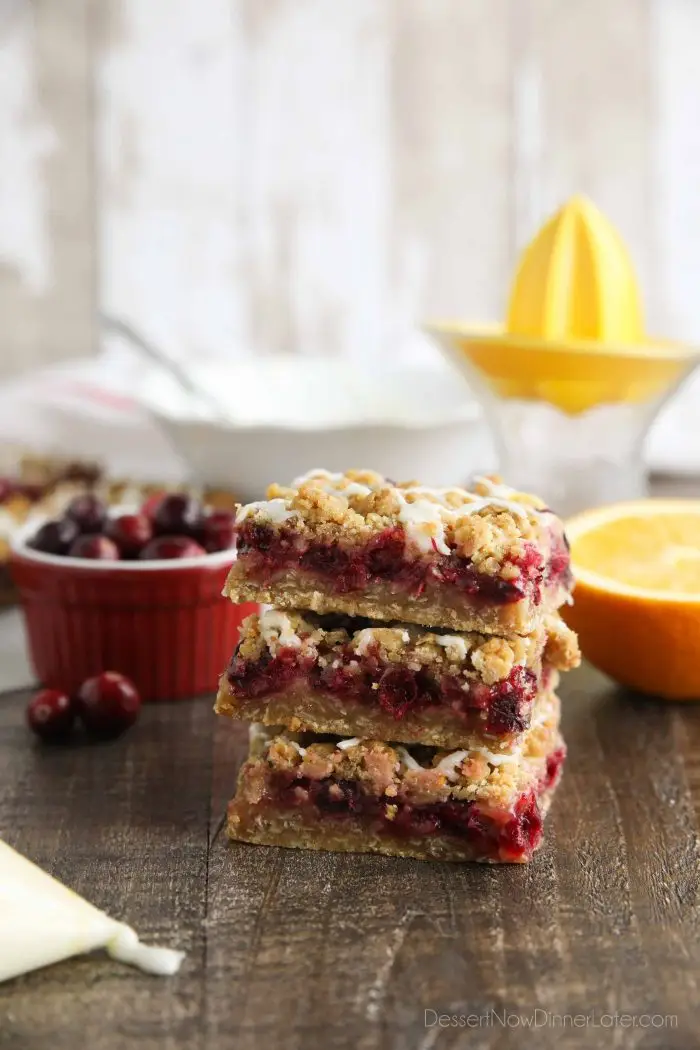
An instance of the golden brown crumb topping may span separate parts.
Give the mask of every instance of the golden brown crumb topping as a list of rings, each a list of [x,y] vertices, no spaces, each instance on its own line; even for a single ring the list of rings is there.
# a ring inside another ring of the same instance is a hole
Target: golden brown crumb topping
[[[476,568],[491,575],[499,572],[506,557],[515,558],[522,554],[524,542],[541,544],[548,553],[552,528],[561,529],[560,523],[538,497],[511,489],[496,478],[477,478],[471,490],[456,487],[436,489],[409,482],[397,484],[372,471],[354,469],[340,475],[317,469],[298,479],[291,486],[271,485],[267,501],[246,505],[238,511],[239,524],[250,517],[275,524],[329,543],[339,539],[348,544],[361,544],[387,528],[401,526],[409,542],[418,552],[448,554],[453,551],[472,559]]]
[[[413,745],[408,748],[376,740],[339,739],[319,739],[310,734],[296,735],[276,729],[255,728],[256,741],[267,738],[267,745],[257,742],[250,754],[271,769],[317,780],[329,778],[355,782],[368,794],[423,804],[451,799],[468,801],[475,800],[495,806],[507,806],[542,776],[547,757],[562,744],[558,731],[560,706],[556,694],[549,694],[538,702],[538,717],[518,741],[498,751],[482,747],[449,752]]]
[[[455,634],[441,633],[410,624],[371,625],[349,618],[267,610],[244,620],[238,653],[243,659],[255,661],[268,652],[274,656],[283,648],[298,648],[301,653],[324,667],[349,649],[361,660],[368,652],[383,662],[408,666],[411,670],[430,669],[437,674],[479,678],[489,685],[507,678],[515,665],[538,669],[543,650],[548,666],[565,671],[578,665],[580,656],[575,635],[558,616],[552,615],[546,618],[542,626],[529,635],[504,638],[471,632]]]

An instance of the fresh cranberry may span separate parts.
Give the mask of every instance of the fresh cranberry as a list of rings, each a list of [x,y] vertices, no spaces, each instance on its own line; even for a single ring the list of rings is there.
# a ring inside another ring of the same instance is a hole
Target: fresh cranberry
[[[153,530],[151,522],[145,515],[141,514],[124,514],[109,520],[105,530],[108,537],[114,542],[123,558],[130,559],[138,557],[141,551],[153,538]]]
[[[58,555],[65,555],[80,533],[77,524],[71,518],[64,518],[56,520],[49,521],[40,527],[27,546],[43,553]]]
[[[155,538],[142,549],[139,555],[139,559],[146,560],[176,559],[196,557],[207,553],[198,543],[186,536],[161,536]]]
[[[173,493],[163,497],[153,515],[153,523],[154,533],[161,536],[172,535],[196,536],[201,525],[202,509],[200,502],[192,497],[185,493]]]
[[[210,552],[222,551],[232,548],[235,543],[235,516],[227,510],[213,510],[206,515],[201,524],[199,539],[206,551]]]
[[[83,534],[94,534],[102,531],[106,517],[106,509],[104,503],[93,494],[83,494],[73,498],[66,509],[66,517],[72,519]]]
[[[119,550],[112,540],[105,536],[99,535],[80,535],[69,549],[68,553],[70,557],[99,560],[119,560],[120,556]]]
[[[75,724],[75,709],[69,698],[64,692],[53,689],[44,689],[37,693],[30,702],[27,708],[27,721],[30,729],[42,739],[48,741],[64,741],[70,734]]]
[[[131,726],[136,720],[140,710],[141,700],[135,685],[126,677],[115,672],[104,672],[98,676],[88,679],[81,685],[76,698],[77,711],[88,732],[94,736],[107,739],[118,736]]]
[[[139,512],[146,517],[152,522],[166,494],[162,492],[157,492],[148,497],[142,505]]]
[[[7,502],[17,490],[16,482],[11,477],[0,477],[0,503]]]

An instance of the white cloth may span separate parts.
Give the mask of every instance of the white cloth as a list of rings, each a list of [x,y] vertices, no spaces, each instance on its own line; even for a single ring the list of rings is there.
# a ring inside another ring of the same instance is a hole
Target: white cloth
[[[138,390],[157,370],[128,353],[115,351],[91,359],[67,362],[56,367],[29,373],[0,385],[0,445],[27,449],[37,453],[72,458],[94,459],[103,464],[111,476],[142,481],[178,482],[185,478],[184,465],[144,407],[138,403]]]

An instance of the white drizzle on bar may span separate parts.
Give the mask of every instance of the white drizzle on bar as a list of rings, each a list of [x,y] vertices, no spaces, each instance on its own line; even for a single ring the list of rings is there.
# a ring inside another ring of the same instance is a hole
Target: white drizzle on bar
[[[299,647],[302,643],[286,613],[273,609],[268,609],[260,614],[258,622],[262,636],[269,649],[273,651],[276,644],[289,647]]]
[[[434,766],[425,766],[420,764],[404,745],[392,745],[401,763],[408,771],[426,771],[435,770],[443,774],[449,781],[454,782],[458,779],[458,768],[470,755],[477,754],[482,755],[490,765],[495,767],[520,761],[522,756],[522,743],[507,752],[494,752],[483,746],[476,746],[469,749],[458,749],[446,755]],[[260,742],[264,751],[268,749],[274,738],[275,730],[257,723],[252,723],[249,732],[251,744]],[[362,739],[357,737],[338,740],[335,744],[336,749],[344,752],[362,743]],[[303,758],[306,754],[307,748],[301,746],[298,741],[288,734],[284,734],[282,739]],[[547,714],[533,723],[532,728],[545,722],[547,718]]]
[[[422,552],[427,552],[434,548],[440,553],[447,555],[451,554],[451,549],[446,542],[445,535],[447,525],[464,516],[476,513],[489,506],[495,506],[509,511],[519,518],[528,518],[528,512],[517,502],[492,496],[484,497],[476,496],[455,507],[443,501],[448,493],[458,491],[453,489],[432,489],[419,487],[402,490],[396,490],[395,494],[400,504],[398,519],[404,526],[407,535]],[[423,494],[434,498],[407,501],[406,494]]]
[[[446,649],[452,648],[456,650],[461,661],[465,661],[468,653],[468,647],[465,638],[458,635],[435,635],[434,637],[437,644]]]
[[[240,524],[252,515],[257,516],[257,512],[263,511],[262,517],[273,523],[281,523],[293,517],[298,516],[297,512],[288,508],[287,501],[281,498],[275,498],[267,501],[255,501],[240,507],[235,518],[236,524]]]
[[[433,550],[448,556],[452,551],[446,541],[446,526],[467,515],[474,514],[488,507],[501,508],[522,519],[539,512],[536,507],[528,506],[510,498],[516,491],[505,485],[498,485],[485,478],[478,478],[479,483],[492,489],[489,495],[481,496],[456,488],[431,488],[423,486],[413,486],[403,489],[393,487],[392,491],[399,504],[398,519],[404,527],[407,536],[421,552],[427,553]],[[297,489],[303,484],[312,483],[326,493],[348,499],[353,495],[366,496],[373,492],[371,487],[348,479],[346,475],[317,468],[295,479],[291,484]],[[268,501],[259,501],[240,507],[235,522],[240,523],[252,514],[261,516],[274,523],[280,523],[298,514],[289,508],[287,499],[278,498]],[[469,497],[456,506],[449,504],[446,498],[449,494]],[[380,475],[373,475],[379,483],[388,484]]]

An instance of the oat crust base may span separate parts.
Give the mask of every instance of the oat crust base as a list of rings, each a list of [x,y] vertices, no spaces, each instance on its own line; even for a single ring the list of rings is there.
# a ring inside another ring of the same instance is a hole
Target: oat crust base
[[[453,593],[443,600],[428,591],[419,596],[398,596],[383,584],[369,586],[360,594],[345,594],[325,593],[304,585],[299,573],[292,572],[269,585],[260,584],[246,579],[240,561],[232,566],[224,592],[232,601],[269,604],[283,610],[308,610],[319,613],[343,613],[353,616],[361,616],[380,622],[403,621],[437,629],[459,631],[478,631],[486,634],[507,635],[511,634],[526,635],[537,629],[544,617],[554,613],[564,602],[567,593],[560,586],[544,592],[542,603],[536,606],[528,599],[503,605],[456,606]]]
[[[335,817],[332,822],[311,821],[301,812],[285,813],[234,799],[228,807],[227,831],[231,840],[253,844],[336,852],[371,853],[404,858],[450,862],[508,863],[504,861],[478,856],[471,844],[459,842],[455,836],[440,835],[391,837],[387,832],[380,833],[367,828],[359,819],[349,818],[341,823]],[[543,819],[551,804],[555,789],[550,789],[539,796],[538,803]],[[526,858],[511,863],[528,863]]]

